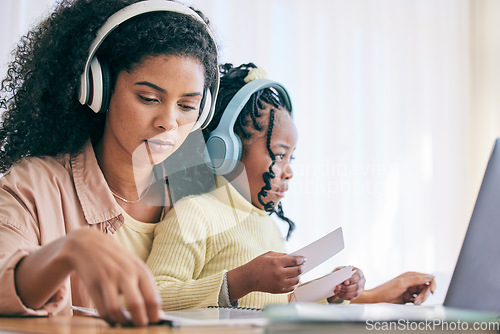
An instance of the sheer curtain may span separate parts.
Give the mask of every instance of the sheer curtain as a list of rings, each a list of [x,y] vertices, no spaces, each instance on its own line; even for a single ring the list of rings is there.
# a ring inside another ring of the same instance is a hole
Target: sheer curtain
[[[184,1],[204,11],[213,22],[221,44],[222,60],[238,64],[251,61],[267,70],[269,77],[283,83],[291,94],[299,136],[294,179],[284,203],[285,213],[296,222],[297,228],[288,245],[291,251],[339,226],[343,228],[346,248],[333,259],[305,278],[313,278],[330,270],[332,266],[352,264],[364,269],[369,288],[408,270],[414,270],[436,274],[438,289],[428,303],[442,302],[462,242],[494,138],[500,135],[499,41],[495,32],[499,32],[500,12],[499,3],[495,1],[441,0],[376,0],[307,0],[195,0]]]
[[[201,10],[211,19],[221,46],[221,61],[235,63],[253,62],[267,71],[269,78],[282,82],[289,89],[294,107],[294,116],[299,132],[299,145],[296,152],[295,175],[284,203],[285,214],[296,222],[297,228],[287,246],[292,251],[339,226],[343,228],[346,248],[330,261],[303,279],[311,278],[327,272],[334,266],[352,264],[364,270],[369,288],[409,269],[436,274],[438,289],[429,302],[442,302],[471,213],[494,138],[500,135],[500,43],[497,33],[500,29],[500,2],[493,0],[312,0],[181,0]],[[5,64],[9,53],[22,32],[51,6],[52,0],[10,0],[2,2],[1,65]]]

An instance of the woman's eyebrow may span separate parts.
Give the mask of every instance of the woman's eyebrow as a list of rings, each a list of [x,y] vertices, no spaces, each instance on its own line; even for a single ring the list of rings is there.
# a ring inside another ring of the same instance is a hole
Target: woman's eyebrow
[[[147,86],[163,93],[166,93],[166,90],[150,82],[144,81],[140,81],[142,82],[136,82],[135,85],[142,85]]]
[[[194,93],[189,93],[182,95],[185,96],[189,96],[187,97],[192,96],[202,96],[202,93],[200,92],[192,92]]]
[[[146,81],[142,81],[140,82],[136,82],[135,85],[142,85],[147,86],[156,90],[162,93],[166,93],[166,90],[150,82]],[[200,92],[194,92],[192,93],[187,93],[182,95],[188,97],[193,96],[202,96],[202,93]]]

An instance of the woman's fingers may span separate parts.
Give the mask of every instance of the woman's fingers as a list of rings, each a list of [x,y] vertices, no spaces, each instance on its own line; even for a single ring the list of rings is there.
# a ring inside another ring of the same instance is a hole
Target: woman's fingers
[[[159,321],[160,304],[154,281],[150,272],[142,261],[124,250],[121,245],[112,238],[97,231],[89,229],[83,229],[76,232],[72,232],[70,252],[71,263],[74,270],[78,273],[86,287],[100,315],[111,324],[115,324],[144,326],[151,322]],[[130,319],[125,315],[124,310],[129,311]]]
[[[161,298],[158,293],[156,289],[152,275],[148,272],[146,272],[148,276],[145,280],[141,280],[139,283],[139,287],[144,297],[144,301],[148,318],[150,323],[156,323],[160,320]]]
[[[123,312],[122,304],[122,300],[120,300],[120,295],[118,291],[118,287],[110,282],[105,282],[102,286],[99,296],[96,297],[99,298],[102,296],[104,307],[103,311],[104,315],[98,310],[101,316],[111,324],[129,325],[131,321]]]
[[[125,298],[125,303],[128,311],[129,311],[132,321],[135,326],[143,326],[148,325],[149,321],[144,300],[139,287],[138,283],[132,282],[128,282],[123,289],[123,294]]]

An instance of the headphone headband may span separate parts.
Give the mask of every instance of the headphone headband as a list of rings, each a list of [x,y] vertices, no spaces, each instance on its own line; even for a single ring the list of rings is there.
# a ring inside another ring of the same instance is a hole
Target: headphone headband
[[[78,94],[78,98],[81,104],[89,104],[94,111],[98,112],[100,107],[102,98],[98,97],[98,106],[97,111],[94,106],[96,97],[96,92],[93,92],[94,87],[91,87],[91,77],[96,75],[91,70],[93,67],[97,67],[100,65],[95,65],[96,59],[95,55],[99,47],[110,33],[122,23],[134,17],[145,13],[162,11],[183,14],[191,17],[202,23],[206,28],[207,32],[213,41],[216,50],[217,52],[217,43],[212,33],[203,19],[192,9],[182,4],[173,1],[159,0],[145,0],[127,6],[116,12],[110,16],[97,32],[96,36],[89,49],[89,54],[83,72],[81,76]],[[219,74],[217,70],[217,77],[214,84],[211,88],[212,94],[206,97],[205,106],[209,105],[210,109],[204,108],[194,129],[206,127],[210,121],[212,117],[219,85]],[[97,76],[100,77],[100,72]]]
[[[246,84],[235,94],[226,107],[216,128],[210,133],[206,143],[205,162],[213,173],[222,175],[227,174],[233,171],[240,159],[242,148],[241,140],[234,131],[234,125],[243,108],[254,93],[265,88],[272,88],[276,90],[283,102],[286,108],[292,113],[292,106],[290,98],[284,86],[277,82],[265,79],[257,79]]]
[[[217,127],[213,132],[215,132],[220,128],[223,132],[227,129],[233,129],[237,118],[244,107],[252,95],[256,92],[263,89],[271,87],[277,90],[287,109],[292,113],[292,108],[290,99],[286,90],[280,83],[266,79],[256,79],[246,84],[235,94],[226,107]]]

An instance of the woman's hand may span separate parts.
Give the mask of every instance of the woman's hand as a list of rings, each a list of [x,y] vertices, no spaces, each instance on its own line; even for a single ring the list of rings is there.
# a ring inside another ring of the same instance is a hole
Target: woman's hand
[[[59,288],[71,273],[76,273],[84,284],[101,317],[111,324],[135,325],[142,326],[159,321],[161,303],[155,287],[153,277],[142,261],[129,253],[113,238],[97,230],[89,228],[85,228],[71,232],[65,237],[57,240],[42,247],[37,251],[25,257],[18,265],[15,272],[16,288],[21,299],[26,306],[35,309],[43,307]],[[128,320],[122,312],[122,302],[121,295],[132,318]]]
[[[302,272],[302,266],[305,262],[306,258],[299,256],[292,256],[282,253],[272,252],[268,252],[259,256],[247,263],[239,267],[232,270],[227,273],[227,280],[230,299],[232,302],[240,298],[253,291],[259,291],[271,293],[285,293],[293,291],[299,282],[299,276]]]
[[[367,303],[384,302],[402,304],[410,302],[418,305],[424,302],[435,289],[435,285],[434,276],[416,272],[406,272],[385,283],[367,291],[357,299],[352,302],[357,303]]]
[[[334,290],[334,296],[327,299],[329,303],[332,303],[339,298],[346,300],[352,300],[360,296],[364,292],[365,278],[363,272],[358,268],[354,268],[356,272],[348,279],[342,283],[336,286]],[[344,267],[340,267],[333,270],[336,271]]]
[[[127,252],[115,239],[98,231],[90,229],[82,229],[69,233],[66,248],[68,255],[68,263],[78,274],[87,288],[88,292],[94,303],[101,317],[110,323],[129,324],[131,320],[134,326],[142,326],[159,321],[159,313],[161,306],[160,298],[156,290],[153,277],[143,262],[138,258]],[[121,310],[124,306],[130,313],[131,319],[127,319]],[[124,305],[122,305],[120,296],[123,296]]]

